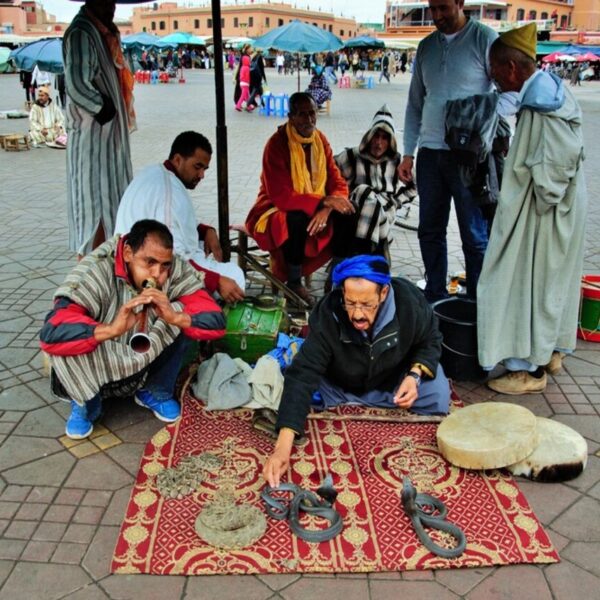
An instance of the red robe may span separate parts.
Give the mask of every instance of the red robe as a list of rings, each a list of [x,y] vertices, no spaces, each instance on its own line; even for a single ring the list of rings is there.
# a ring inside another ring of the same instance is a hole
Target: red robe
[[[271,268],[274,275],[283,281],[287,280],[287,267],[280,247],[288,238],[286,211],[301,210],[311,217],[315,214],[323,197],[316,194],[303,194],[295,192],[292,185],[290,153],[286,131],[286,126],[282,125],[268,141],[264,151],[261,184],[257,200],[250,211],[246,220],[246,228],[250,236],[254,238],[260,248],[271,253]],[[326,228],[313,236],[308,236],[305,247],[305,260],[303,264],[303,274],[307,275],[315,271],[332,257],[329,245],[333,232],[331,219],[329,219]],[[327,172],[326,195],[332,195],[348,198],[348,186],[335,163],[330,145],[322,132],[316,131],[321,137],[325,151]],[[255,233],[255,226],[262,214],[275,206],[279,211],[269,216],[265,233]]]

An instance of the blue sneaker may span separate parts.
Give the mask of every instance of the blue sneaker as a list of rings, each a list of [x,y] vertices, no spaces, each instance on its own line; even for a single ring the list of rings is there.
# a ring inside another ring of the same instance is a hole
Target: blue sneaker
[[[102,412],[102,402],[101,397],[99,394],[86,403],[87,412],[88,420],[92,422],[92,423],[98,420]]]
[[[180,405],[175,399],[171,398],[163,400],[159,400],[155,398],[149,390],[140,389],[134,396],[135,402],[139,405],[152,411],[156,418],[167,423],[171,423],[177,420],[180,416]]]
[[[72,439],[83,439],[89,436],[93,430],[93,425],[88,416],[88,412],[86,406],[81,406],[72,400],[71,403],[71,413],[66,424],[66,435]]]

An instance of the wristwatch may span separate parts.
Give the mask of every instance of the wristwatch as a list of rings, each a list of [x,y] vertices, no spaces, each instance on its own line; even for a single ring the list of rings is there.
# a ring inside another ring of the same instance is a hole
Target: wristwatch
[[[412,377],[416,381],[417,387],[419,387],[421,383],[422,378],[421,377],[417,372],[413,371],[408,371],[406,376],[408,377]]]

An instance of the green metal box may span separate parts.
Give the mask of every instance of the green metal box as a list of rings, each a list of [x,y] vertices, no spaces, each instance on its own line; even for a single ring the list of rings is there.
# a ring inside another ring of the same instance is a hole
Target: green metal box
[[[247,298],[243,301],[231,306],[226,306],[224,312],[226,319],[226,334],[219,344],[227,354],[234,358],[238,357],[249,363],[254,363],[263,355],[267,353],[276,346],[277,338],[280,331],[287,331],[288,321],[285,309],[285,299],[271,296],[261,296],[254,298]]]

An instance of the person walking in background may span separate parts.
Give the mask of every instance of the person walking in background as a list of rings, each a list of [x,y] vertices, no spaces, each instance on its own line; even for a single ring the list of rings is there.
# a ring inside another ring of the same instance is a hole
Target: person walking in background
[[[30,103],[35,101],[35,88],[32,82],[32,72],[21,70],[19,73],[19,79],[23,88],[24,88],[26,97],[26,102]]]
[[[122,52],[119,32],[114,23],[115,0],[87,0],[65,33],[63,41],[63,54],[67,92],[69,99],[67,110],[67,130],[69,141],[67,149],[69,248],[81,257],[100,245],[113,230],[120,199],[132,178],[132,168],[130,156],[129,132],[135,129],[135,114],[133,106],[133,77],[127,66]]]
[[[235,107],[236,111],[242,111],[244,105],[249,112],[255,108],[248,106],[249,97],[250,97],[249,91],[250,87],[250,58],[247,54],[243,54],[241,58],[239,73],[240,95]]]
[[[390,82],[389,70],[390,58],[389,53],[385,53],[382,57],[381,62],[381,70],[379,78],[379,84],[384,76],[387,80],[389,84]]]
[[[494,90],[487,59],[490,46],[498,35],[490,28],[466,17],[463,10],[464,0],[429,0],[429,6],[436,29],[419,43],[414,65],[404,123],[404,155],[398,170],[399,177],[406,183],[413,180],[414,155],[418,144],[417,169],[417,187],[420,199],[418,235],[427,281],[424,295],[432,302],[448,297],[446,285],[448,264],[446,236],[452,198],[456,210],[465,261],[468,297],[475,298],[478,280],[488,239],[486,220],[468,188],[461,181],[458,163],[445,141],[445,109],[447,101],[490,92]]]

